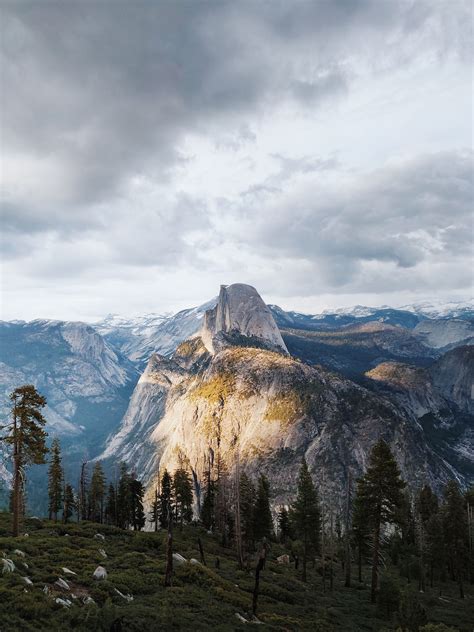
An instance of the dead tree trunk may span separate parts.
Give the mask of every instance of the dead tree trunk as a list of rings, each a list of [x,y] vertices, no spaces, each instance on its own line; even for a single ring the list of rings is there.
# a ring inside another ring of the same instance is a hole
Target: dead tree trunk
[[[351,550],[350,541],[351,519],[351,475],[349,470],[347,480],[346,500],[345,517],[345,583],[345,587],[351,587]]]
[[[167,540],[166,561],[166,565],[164,585],[166,587],[170,587],[172,584],[173,560],[173,549],[172,526],[172,516],[171,507],[168,507],[168,533]]]

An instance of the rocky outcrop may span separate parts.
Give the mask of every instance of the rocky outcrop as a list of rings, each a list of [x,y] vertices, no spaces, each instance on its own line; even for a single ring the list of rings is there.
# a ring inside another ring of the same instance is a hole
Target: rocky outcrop
[[[474,414],[474,346],[463,346],[454,349],[443,355],[430,369],[430,373],[433,383],[439,392],[446,398],[454,402],[461,410]]]
[[[449,348],[462,345],[474,344],[474,324],[471,320],[454,319],[428,319],[423,321],[416,326],[414,331],[425,344],[434,348]]]
[[[243,284],[235,284],[228,286],[222,285],[217,304],[214,308],[206,311],[200,336],[209,352],[214,353],[229,343],[241,346],[262,346],[268,349],[287,354],[287,349],[270,310],[255,289],[251,286]]]

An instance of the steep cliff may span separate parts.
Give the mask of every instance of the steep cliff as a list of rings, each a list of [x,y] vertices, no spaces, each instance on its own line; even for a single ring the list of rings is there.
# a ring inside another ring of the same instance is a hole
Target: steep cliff
[[[230,342],[244,346],[257,344],[278,352],[289,354],[270,310],[253,286],[242,284],[234,284],[229,286],[222,285],[217,304],[214,308],[206,311],[204,320],[200,335],[206,348],[212,353],[223,347]]]

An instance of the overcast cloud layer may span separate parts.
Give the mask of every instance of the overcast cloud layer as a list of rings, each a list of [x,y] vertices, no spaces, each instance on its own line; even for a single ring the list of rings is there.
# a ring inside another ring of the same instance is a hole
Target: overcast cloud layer
[[[255,285],[267,301],[307,311],[358,303],[394,305],[434,298],[460,300],[471,297],[473,179],[471,44],[472,4],[467,0],[353,0],[180,2],[4,2],[1,6],[1,46],[2,318],[93,319],[112,311],[127,314],[168,311],[200,303],[216,294],[220,283],[245,282]]]

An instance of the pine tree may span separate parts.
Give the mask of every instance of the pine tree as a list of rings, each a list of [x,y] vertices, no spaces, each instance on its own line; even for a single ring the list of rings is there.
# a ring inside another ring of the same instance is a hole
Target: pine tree
[[[79,484],[79,504],[78,502],[79,518],[81,520],[88,520],[88,480],[87,461],[82,461],[81,468]]]
[[[110,483],[108,488],[107,499],[105,507],[105,519],[108,524],[115,525],[117,526],[117,504],[116,491],[113,483]]]
[[[36,389],[33,385],[24,385],[14,390],[10,396],[11,404],[12,422],[0,427],[1,430],[6,430],[6,435],[0,439],[13,449],[13,457],[13,536],[18,538],[23,504],[23,495],[25,476],[25,469],[28,465],[45,463],[45,456],[48,450],[45,443],[46,434],[44,427],[46,421],[41,412],[46,405],[46,399]]]
[[[216,526],[216,517],[215,513],[216,497],[216,484],[211,475],[210,471],[205,473],[205,492],[201,512],[201,520],[206,529],[210,530],[214,530]]]
[[[240,518],[242,538],[243,547],[245,551],[250,551],[254,549],[255,536],[254,535],[254,521],[255,499],[255,488],[251,480],[244,471],[240,477],[239,488],[240,486]]]
[[[429,485],[425,485],[420,491],[416,500],[417,508],[423,523],[426,524],[433,514],[438,513],[439,505],[438,498]]]
[[[154,530],[158,532],[159,518],[160,514],[159,510],[160,506],[159,499],[158,488],[155,488],[154,497],[151,507],[149,515],[149,520],[154,526]]]
[[[378,575],[380,559],[380,543],[382,527],[387,523],[396,523],[399,518],[399,510],[403,500],[402,491],[406,484],[400,479],[400,471],[388,445],[384,440],[380,439],[373,448],[370,456],[368,469],[364,476],[358,481],[357,496],[357,502],[363,515],[370,526],[372,531],[373,551],[371,593],[371,601],[375,604],[378,585]]]
[[[122,461],[120,468],[120,476],[117,491],[117,526],[123,529],[128,529],[131,522],[132,506],[132,502],[130,486],[130,476],[128,472],[126,464]]]
[[[278,513],[278,534],[280,542],[284,544],[289,539],[290,535],[290,527],[289,514],[287,508],[284,506],[280,506]]]
[[[165,468],[161,481],[159,501],[159,519],[161,527],[165,529],[168,528],[169,524],[172,519],[173,514],[172,491],[172,480],[171,476]]]
[[[68,523],[70,517],[72,517],[74,512],[76,508],[76,500],[73,489],[70,484],[66,484],[64,490],[63,518],[63,523]]]
[[[104,509],[106,486],[105,476],[100,462],[96,462],[94,466],[89,489],[89,519],[95,522],[103,523]]]
[[[447,483],[443,493],[442,518],[445,546],[452,579],[458,582],[459,587],[460,597],[464,599],[464,591],[463,582],[468,556],[468,533],[467,516],[464,506],[464,500],[456,481],[452,480]]]
[[[63,499],[63,480],[64,476],[61,462],[60,445],[59,441],[56,437],[52,442],[50,450],[51,457],[48,475],[48,490],[49,502],[48,506],[49,516],[49,520],[54,519],[55,523],[57,520],[58,514],[61,508]]]
[[[307,563],[309,555],[316,553],[319,549],[319,538],[321,523],[321,518],[318,495],[314,485],[305,459],[303,459],[297,482],[297,497],[292,507],[291,513],[291,517],[295,534],[301,541],[303,545],[303,581],[307,580]]]
[[[358,574],[358,581],[362,583],[362,568],[363,562],[366,558],[369,552],[370,546],[370,527],[367,521],[365,513],[365,508],[361,498],[356,495],[353,511],[352,520],[352,530],[353,542],[357,550]]]
[[[193,497],[193,491],[191,478],[186,470],[182,468],[180,468],[175,471],[173,479],[173,487],[174,495],[176,520],[182,528],[183,524],[186,523],[191,522],[193,513],[192,509]]]
[[[130,487],[131,509],[130,522],[134,530],[137,531],[142,530],[146,522],[143,506],[144,487],[142,483],[133,476],[130,479]]]
[[[273,521],[270,508],[270,488],[268,479],[262,474],[261,474],[258,481],[257,496],[255,504],[254,517],[254,534],[257,541],[259,541],[265,538],[270,539],[273,534]]]

